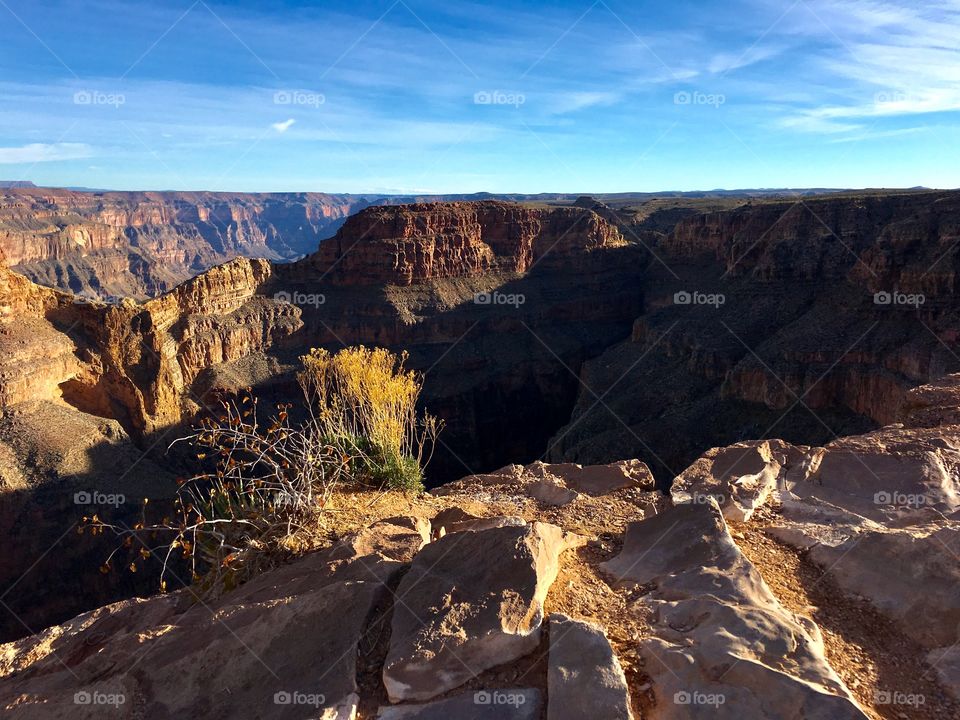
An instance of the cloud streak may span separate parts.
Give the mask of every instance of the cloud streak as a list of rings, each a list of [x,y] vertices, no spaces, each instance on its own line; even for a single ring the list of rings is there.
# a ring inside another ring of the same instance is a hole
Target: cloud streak
[[[23,164],[72,160],[92,157],[94,153],[93,148],[83,143],[32,143],[18,147],[0,147],[0,164]]]

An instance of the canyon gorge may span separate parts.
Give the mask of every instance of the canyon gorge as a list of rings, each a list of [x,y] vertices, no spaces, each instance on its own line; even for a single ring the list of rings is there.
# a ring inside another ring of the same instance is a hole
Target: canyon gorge
[[[430,565],[457,537],[529,554],[540,574],[523,589],[511,663],[573,631],[596,639],[596,629],[568,625],[583,599],[567,588],[543,605],[553,579],[604,584],[596,613],[651,612],[650,634],[640,647],[646,689],[638,691],[624,638],[610,634],[625,669],[613,657],[608,673],[634,688],[611,699],[611,717],[685,717],[664,698],[713,682],[754,709],[779,692],[810,717],[896,717],[869,704],[836,664],[850,647],[798,616],[801,609],[774,595],[761,578],[788,548],[814,549],[808,561],[882,615],[932,663],[943,659],[942,685],[955,682],[956,584],[930,594],[921,611],[942,618],[928,634],[913,632],[907,619],[877,587],[877,567],[848,544],[862,535],[898,559],[925,547],[922,576],[956,578],[953,553],[960,488],[956,471],[960,321],[955,302],[960,238],[960,192],[922,191],[683,200],[660,205],[590,198],[408,202],[323,194],[96,193],[12,187],[0,192],[0,531],[14,550],[0,561],[1,640],[0,677],[16,675],[16,689],[0,697],[28,717],[42,717],[10,698],[69,686],[45,648],[64,647],[87,678],[118,675],[86,658],[84,647],[105,647],[121,665],[142,637],[157,637],[166,676],[154,681],[119,679],[155,701],[180,670],[171,658],[191,641],[159,631],[177,611],[172,595],[140,601],[156,578],[96,572],[105,549],[101,539],[73,532],[91,504],[76,500],[85,494],[150,500],[148,512],[163,513],[191,459],[168,445],[224,399],[251,389],[267,408],[296,396],[299,358],[314,347],[379,346],[409,354],[408,366],[424,376],[422,404],[446,423],[426,476],[432,495],[406,520],[379,518],[355,538],[277,571],[297,589],[287,611],[308,626],[318,608],[298,609],[315,579],[326,608],[342,602],[341,572],[361,590],[359,606],[329,650],[348,653],[383,596],[420,572],[425,603],[445,592]],[[417,648],[445,642],[436,628],[408,646],[394,643],[373,664],[386,683],[376,702],[460,702],[442,651],[425,661]],[[712,622],[732,614],[734,624],[762,615],[768,632],[751,651],[782,674],[773,681],[748,662],[730,676],[690,679],[675,632],[694,616],[712,618],[692,634],[701,666],[726,667],[744,649],[708,642]],[[216,608],[229,618],[281,597],[266,576]],[[936,502],[891,516],[863,504],[877,491],[936,496]],[[336,708],[367,703],[353,663],[336,689]],[[564,683],[553,676],[524,688],[532,708],[550,681],[549,698],[559,697]],[[696,604],[714,576],[732,576],[708,610]],[[498,520],[475,531],[452,527],[479,518],[449,515],[453,507]],[[490,668],[480,641],[465,652],[480,676]],[[106,512],[133,523],[142,506],[120,503]],[[393,609],[394,638],[417,623]],[[198,628],[229,647],[231,640],[200,621]],[[946,695],[929,704],[949,713],[957,708]],[[531,635],[526,623],[550,625],[550,635]],[[643,554],[661,535],[671,538],[655,554]],[[119,599],[120,603],[71,621],[74,615]],[[845,559],[851,580],[828,570]],[[591,466],[617,481],[588,480]],[[262,636],[242,636],[269,655]],[[372,568],[353,561],[371,553],[377,558]],[[174,697],[170,715],[191,707]],[[80,586],[66,594],[53,577]]]

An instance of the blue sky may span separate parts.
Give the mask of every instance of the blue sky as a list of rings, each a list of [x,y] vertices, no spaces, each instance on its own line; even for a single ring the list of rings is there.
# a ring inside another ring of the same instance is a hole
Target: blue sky
[[[456,3],[422,0],[334,2],[260,2],[69,0],[0,0],[0,179],[31,179],[39,184],[129,189],[368,192],[613,192],[758,187],[960,187],[960,0],[909,2],[901,0],[749,0]]]

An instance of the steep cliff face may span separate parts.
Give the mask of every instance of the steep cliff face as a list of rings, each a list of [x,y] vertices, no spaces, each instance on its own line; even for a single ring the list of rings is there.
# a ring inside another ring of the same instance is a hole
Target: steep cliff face
[[[489,273],[525,273],[539,261],[556,262],[575,254],[602,248],[623,247],[626,243],[618,229],[592,211],[579,208],[531,208],[513,204],[490,201],[474,203],[437,203],[373,208],[348,220],[334,238],[321,244],[319,251],[305,262],[305,277],[322,277],[337,285],[388,284],[410,285],[435,279],[478,276]]]
[[[191,385],[201,370],[267,350],[273,343],[300,328],[299,311],[290,305],[257,296],[272,271],[268,261],[240,258],[208,271],[163,296],[139,305],[131,303],[91,308],[97,318],[96,326],[87,325],[83,358],[88,372],[63,385],[64,398],[71,404],[93,414],[116,418],[140,438],[172,426],[194,415],[203,405],[202,399],[192,395]]]
[[[957,278],[960,195],[954,191],[833,198],[753,205],[684,219],[656,249],[644,283],[646,303],[629,342],[612,349],[585,368],[583,377],[592,390],[582,392],[570,426],[558,433],[553,457],[581,461],[611,453],[644,457],[665,482],[706,447],[757,437],[783,437],[796,442],[828,442],[838,435],[893,422],[908,390],[956,368],[960,321],[953,300]],[[595,396],[610,391],[607,408],[595,407]]]
[[[905,292],[925,292],[933,296],[953,290],[952,263],[940,264],[960,236],[960,194],[953,192],[918,193],[829,197],[790,202],[752,204],[733,210],[699,215],[681,220],[662,245],[664,253],[676,262],[696,260],[712,256],[728,276],[772,280],[818,281],[846,279],[874,290],[897,288]]]
[[[129,297],[143,299],[161,294],[202,271],[237,256],[290,260],[314,251],[321,239],[329,236],[349,214],[369,204],[365,198],[311,193],[264,194],[217,193],[92,193],[50,189],[8,189],[0,192],[0,243],[11,265],[35,282],[98,298]]]
[[[76,348],[69,336],[48,320],[48,316],[59,316],[61,323],[70,323],[69,311],[65,312],[74,302],[70,296],[35,285],[20,275],[9,270],[0,251],[0,408],[28,401],[56,396],[58,385],[79,371],[80,365],[74,353]]]

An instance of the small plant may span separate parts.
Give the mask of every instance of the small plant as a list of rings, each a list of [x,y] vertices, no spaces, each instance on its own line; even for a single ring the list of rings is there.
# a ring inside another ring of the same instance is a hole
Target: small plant
[[[342,350],[333,355],[322,349],[315,349],[301,359],[304,366],[298,377],[311,414],[311,423],[320,435],[355,452],[362,461],[358,469],[371,482],[391,488],[415,492],[423,490],[422,469],[428,462],[427,449],[432,449],[441,424],[429,414],[418,420],[416,409],[422,383],[415,373],[403,369],[408,355],[397,356],[384,349],[369,349],[361,346]]]
[[[421,385],[418,376],[403,369],[406,356],[396,356],[383,349],[347,348],[333,355],[319,349],[302,358],[304,366],[298,377],[306,399],[306,421],[291,422],[291,405],[279,406],[277,414],[264,424],[258,418],[258,401],[249,389],[236,400],[221,403],[221,413],[204,419],[195,431],[171,444],[189,443],[204,470],[180,483],[176,500],[177,522],[165,518],[151,525],[144,519],[132,527],[106,523],[96,516],[87,521],[95,535],[107,528],[123,539],[100,570],[109,573],[116,558],[125,548],[132,557],[127,568],[135,573],[139,564],[154,556],[162,558],[161,589],[165,591],[174,564],[187,563],[192,580],[206,595],[215,595],[232,588],[300,549],[300,534],[315,528],[334,489],[359,484],[416,492],[423,491],[423,468],[428,444],[431,448],[441,425],[429,415],[418,421],[416,407]]]

